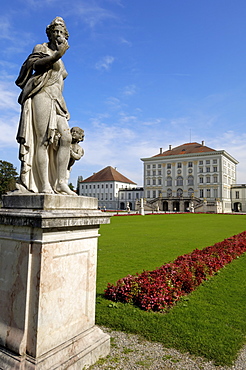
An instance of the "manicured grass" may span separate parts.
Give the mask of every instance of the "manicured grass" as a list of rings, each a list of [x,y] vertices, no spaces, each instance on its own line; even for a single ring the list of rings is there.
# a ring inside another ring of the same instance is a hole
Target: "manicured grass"
[[[242,215],[171,214],[163,215],[112,217],[110,225],[103,225],[100,230],[98,265],[98,272],[97,323],[120,330],[141,334],[150,340],[162,342],[165,346],[169,346],[214,360],[216,364],[229,365],[235,360],[238,351],[245,341],[246,328],[245,315],[246,304],[245,293],[246,269],[246,259],[245,255],[234,261],[219,272],[219,274],[203,284],[197,290],[180,302],[166,314],[146,312],[127,304],[113,303],[104,299],[102,295],[108,282],[113,283],[117,280],[129,274],[154,269],[182,254],[190,252],[196,248],[200,249],[245,230],[246,216]]]

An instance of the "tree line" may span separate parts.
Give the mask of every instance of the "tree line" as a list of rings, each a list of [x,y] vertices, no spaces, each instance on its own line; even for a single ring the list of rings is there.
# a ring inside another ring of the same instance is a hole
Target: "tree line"
[[[12,163],[6,161],[0,160],[0,198],[9,191],[11,191],[15,190],[16,186],[16,182],[18,178],[18,174],[15,167],[14,167]]]

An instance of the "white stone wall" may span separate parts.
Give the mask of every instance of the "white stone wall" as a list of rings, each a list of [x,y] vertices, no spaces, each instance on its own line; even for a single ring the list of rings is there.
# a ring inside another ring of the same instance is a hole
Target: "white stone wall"
[[[132,184],[114,181],[104,181],[100,182],[93,182],[79,183],[79,195],[97,198],[98,200],[98,205],[102,210],[104,207],[109,210],[114,210],[119,209],[119,196],[118,194],[120,190],[125,189],[131,189],[137,186]]]
[[[223,212],[231,212],[231,200],[230,191],[231,185],[236,183],[236,167],[237,161],[224,151],[215,151],[213,152],[191,154],[176,156],[162,156],[142,159],[144,163],[144,180],[145,198],[150,199],[156,198],[161,194],[164,198],[171,194],[174,197],[181,195],[185,197],[189,196],[193,191],[195,197],[212,201],[220,199],[222,203]]]

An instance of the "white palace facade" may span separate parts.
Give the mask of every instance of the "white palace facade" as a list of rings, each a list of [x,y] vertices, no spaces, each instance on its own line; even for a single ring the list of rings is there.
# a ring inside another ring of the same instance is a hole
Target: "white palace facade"
[[[144,196],[147,203],[151,204],[163,211],[187,211],[192,207],[195,212],[204,211],[221,212],[226,213],[232,211],[231,189],[236,183],[236,170],[237,160],[224,150],[215,150],[206,146],[202,143],[193,142],[184,144],[174,148],[170,145],[168,150],[163,152],[161,148],[158,154],[148,158],[141,159],[144,163]]]
[[[96,197],[98,200],[98,205],[100,209],[115,210],[121,209],[122,210],[126,210],[129,206],[131,210],[135,210],[135,205],[138,200],[143,197],[144,193],[143,188],[137,187],[137,184],[132,181],[116,170],[118,169],[108,166],[84,180],[80,178],[78,180],[78,194],[83,196]]]

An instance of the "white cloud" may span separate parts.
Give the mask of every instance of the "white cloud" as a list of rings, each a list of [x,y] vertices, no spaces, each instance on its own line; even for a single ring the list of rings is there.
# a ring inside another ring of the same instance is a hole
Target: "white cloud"
[[[111,109],[116,110],[120,110],[125,105],[120,101],[121,100],[115,97],[109,97],[106,101],[107,106]]]
[[[110,55],[103,57],[101,60],[96,63],[95,68],[99,70],[109,70],[111,66],[115,60],[116,59],[112,56],[108,56]]]
[[[2,147],[11,146],[15,147],[16,145],[16,139],[17,127],[19,120],[19,116],[15,115],[11,116],[4,116],[0,117],[0,133],[1,131],[0,140],[0,146]]]
[[[1,81],[0,79],[0,107],[1,111],[6,110],[9,112],[12,110],[15,112],[19,112],[20,108],[20,107],[17,102],[18,90],[18,88],[14,85],[13,81],[9,82],[10,81]]]
[[[157,119],[150,119],[147,121],[143,121],[141,124],[144,126],[152,126],[157,125],[163,122],[163,120],[161,119],[155,118]]]
[[[68,9],[67,11],[67,15],[79,17],[83,22],[93,29],[94,28],[99,24],[106,20],[110,20],[110,19],[114,20],[118,19],[116,15],[111,11],[105,8],[101,7],[97,1],[95,1],[91,0],[90,2],[86,1],[81,1],[73,2],[73,6]]]
[[[121,43],[126,45],[130,47],[132,46],[132,43],[124,38],[122,38],[124,37],[120,38],[120,41]]]
[[[133,85],[129,85],[124,88],[123,93],[124,95],[128,96],[132,96],[132,95],[136,94],[136,85],[132,84]]]

